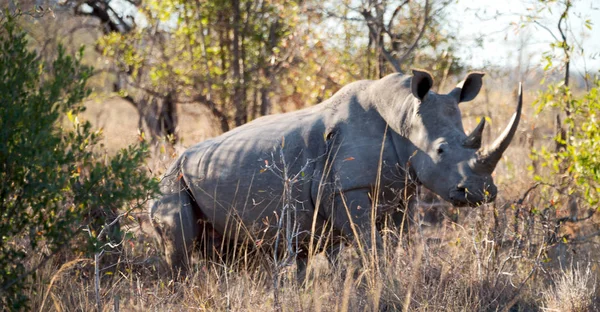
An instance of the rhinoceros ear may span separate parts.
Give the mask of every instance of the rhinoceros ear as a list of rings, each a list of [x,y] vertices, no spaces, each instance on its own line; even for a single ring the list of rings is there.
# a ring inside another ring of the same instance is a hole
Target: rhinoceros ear
[[[467,75],[466,79],[459,83],[454,90],[449,93],[454,96],[459,102],[467,102],[473,100],[478,94],[482,86],[482,79],[485,74],[480,72],[472,72]]]
[[[419,99],[423,100],[428,93],[431,88],[433,84],[433,79],[431,75],[427,72],[422,70],[414,69],[412,70],[413,76],[411,82],[411,86],[412,94]]]

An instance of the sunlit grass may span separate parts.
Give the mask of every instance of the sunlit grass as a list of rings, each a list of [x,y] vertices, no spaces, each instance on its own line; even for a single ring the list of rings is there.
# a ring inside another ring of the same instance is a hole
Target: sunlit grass
[[[496,203],[474,208],[451,208],[442,202],[423,202],[414,216],[417,220],[405,223],[406,231],[391,227],[383,230],[383,247],[381,253],[362,254],[357,243],[344,249],[334,267],[319,250],[328,244],[328,233],[315,233],[313,244],[320,247],[309,250],[309,265],[304,283],[299,286],[294,264],[273,271],[273,259],[268,253],[250,252],[240,259],[203,259],[197,255],[193,255],[190,270],[185,276],[174,276],[162,259],[158,247],[133,224],[128,227],[135,237],[125,242],[116,267],[101,271],[100,297],[103,311],[272,311],[537,311],[593,311],[598,305],[598,287],[593,287],[598,279],[600,253],[597,237],[585,237],[598,230],[596,217],[584,224],[564,224],[557,235],[551,218],[539,213],[552,204],[557,206],[557,216],[564,215],[563,202],[552,202],[535,188],[525,199],[524,192],[534,184],[527,169],[531,162],[527,155],[531,144],[547,144],[547,138],[528,131],[532,126],[543,122],[524,119],[517,138],[494,175],[500,190]],[[96,309],[92,261],[79,255],[62,255],[49,262],[38,271],[31,294],[33,310],[58,311],[91,311]],[[176,151],[157,148],[157,156],[149,163],[154,173],[160,176]],[[496,110],[491,134],[483,137],[492,137],[512,112],[508,105],[506,111]],[[429,225],[424,219],[435,206],[444,221]],[[478,105],[463,108],[463,115],[474,116],[485,111]],[[570,239],[587,238],[577,243],[550,240],[568,233]],[[474,119],[464,123],[467,131],[476,124]],[[276,301],[273,279],[277,271],[278,279]],[[493,103],[502,100],[502,95],[491,95]],[[106,124],[116,130],[120,125]],[[107,136],[107,145],[111,144],[112,137]],[[534,141],[528,141],[528,134]]]

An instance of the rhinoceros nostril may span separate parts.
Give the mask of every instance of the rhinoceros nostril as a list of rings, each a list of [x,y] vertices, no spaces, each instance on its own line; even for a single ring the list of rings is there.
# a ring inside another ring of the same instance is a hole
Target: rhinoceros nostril
[[[467,191],[468,190],[464,187],[459,186],[455,189],[459,192],[462,193],[466,193]]]

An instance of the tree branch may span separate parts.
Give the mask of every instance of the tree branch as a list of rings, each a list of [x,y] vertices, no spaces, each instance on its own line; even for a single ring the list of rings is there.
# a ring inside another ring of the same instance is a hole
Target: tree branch
[[[405,0],[402,4],[398,5],[394,11],[391,18],[390,19],[387,29],[390,31],[391,31],[393,26],[393,22],[397,16],[404,6],[410,2],[410,0]]]
[[[426,0],[425,5],[425,10],[423,22],[420,32],[410,48],[405,52],[403,56],[399,58],[398,62],[401,64],[404,63],[417,46],[424,34],[429,22],[429,11],[430,9],[429,4],[429,0]]]
[[[533,20],[533,24],[534,23],[539,26],[546,30],[556,41],[560,41],[558,39],[552,31],[546,26],[535,20]]]
[[[228,118],[222,111],[218,109],[218,105],[213,101],[209,99],[205,96],[201,94],[197,94],[190,100],[184,100],[178,99],[177,102],[180,103],[187,103],[198,102],[202,104],[209,109],[214,116],[219,120],[221,127],[221,131],[225,132],[229,131],[229,127]]]
[[[378,24],[374,20],[374,18],[370,12],[365,9],[361,13],[365,19],[368,28],[370,33],[370,35],[374,42],[378,42],[377,37],[378,37],[377,32],[374,25]],[[384,57],[394,68],[397,72],[402,73],[401,66],[400,68],[400,63],[396,60],[394,58],[389,51],[386,50],[382,43],[381,45],[377,46]]]

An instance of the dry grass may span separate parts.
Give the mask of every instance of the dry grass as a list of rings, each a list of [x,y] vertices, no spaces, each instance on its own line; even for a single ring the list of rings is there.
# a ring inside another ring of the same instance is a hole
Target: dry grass
[[[597,280],[591,270],[589,265],[585,267],[576,266],[555,274],[553,281],[554,285],[547,291],[543,293],[544,302],[544,306],[543,310],[548,311],[597,311],[600,307],[597,302],[597,291],[596,286]]]
[[[410,233],[400,234],[396,228],[385,232],[384,251],[376,264],[371,258],[363,267],[354,247],[345,249],[338,266],[331,266],[323,254],[312,255],[309,265],[309,274],[303,286],[297,284],[294,265],[281,269],[279,288],[273,289],[273,274],[268,255],[256,255],[252,257],[265,257],[266,261],[249,261],[260,265],[234,265],[226,261],[209,262],[203,259],[195,259],[188,275],[174,278],[162,261],[155,245],[132,224],[128,230],[137,235],[124,243],[116,265],[101,271],[100,295],[103,311],[255,311],[487,311],[594,311],[598,306],[600,295],[595,285],[598,279],[600,255],[598,238],[586,235],[598,230],[596,217],[581,223],[564,224],[557,235],[552,218],[534,212],[543,210],[548,204],[547,198],[535,189],[519,205],[518,201],[533,183],[526,169],[531,163],[527,155],[532,144],[549,144],[542,134],[552,131],[549,116],[533,118],[529,107],[520,126],[521,131],[498,168],[495,177],[501,191],[496,202],[474,209],[453,209],[455,223],[449,220],[450,209],[441,205],[438,213],[445,216],[441,222],[411,228]],[[33,310],[56,311],[90,311],[96,309],[93,261],[76,255],[65,255],[48,263],[37,274],[31,294]],[[105,129],[106,144],[109,153],[137,139],[137,115],[125,102],[112,100],[102,105],[91,103],[85,117]],[[501,96],[491,94],[478,102],[464,104],[465,127],[468,131],[476,124],[475,117],[493,112],[493,122],[486,135],[487,143],[501,130],[514,108],[511,100],[500,100]],[[180,118],[184,146],[217,134],[211,120],[204,118],[202,109],[187,106]],[[150,165],[156,174],[160,174],[173,157],[160,151]],[[569,230],[570,238],[586,237],[579,242],[570,244],[551,239]],[[421,216],[427,216],[427,209],[423,207]],[[279,295],[277,302],[273,294],[276,289]],[[73,263],[62,259],[76,259]],[[558,208],[557,216],[564,212]]]
[[[449,222],[419,231],[414,231],[399,241],[399,232],[387,231],[383,253],[378,265],[361,266],[355,248],[346,248],[337,267],[331,266],[322,254],[314,255],[310,263],[310,273],[304,285],[297,285],[293,264],[280,272],[279,303],[273,299],[272,268],[253,265],[236,266],[226,262],[209,262],[196,258],[192,270],[187,276],[173,278],[158,256],[154,247],[141,237],[124,245],[119,269],[114,272],[105,271],[102,278],[101,295],[104,311],[114,310],[117,304],[122,311],[248,311],[257,310],[306,311],[506,311],[556,310],[561,311],[593,311],[599,295],[594,285],[597,279],[598,267],[582,260],[592,256],[598,259],[598,254],[581,252],[573,269],[562,271],[555,258],[549,258],[549,253],[555,246],[543,245],[532,233],[530,244],[520,244],[502,235],[509,230],[504,226],[488,222],[498,207],[488,205],[464,218],[463,225]],[[39,293],[34,295],[34,309],[38,309],[46,296],[45,310],[68,311],[87,311],[95,309],[91,261],[82,260],[61,266],[57,263],[48,265],[41,270],[37,280]]]

